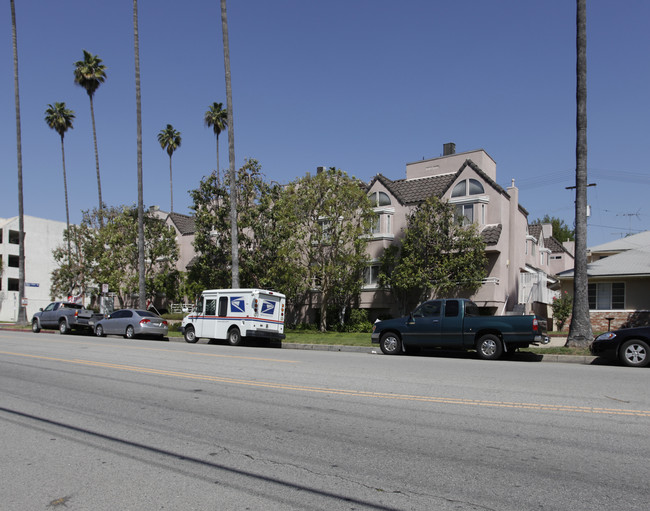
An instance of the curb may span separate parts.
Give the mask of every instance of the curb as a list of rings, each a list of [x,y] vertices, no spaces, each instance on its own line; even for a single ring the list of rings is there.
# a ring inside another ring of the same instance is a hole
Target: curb
[[[383,355],[378,347],[351,346],[341,345],[312,344],[290,343],[282,343],[281,349],[307,350],[318,351],[340,352],[359,353]],[[561,355],[555,354],[535,354],[540,357],[540,362],[571,363],[588,365],[593,364],[598,357],[592,356]],[[31,330],[22,329],[10,326],[0,326],[0,331],[8,331],[31,332]],[[55,334],[56,330],[41,330],[41,333]]]

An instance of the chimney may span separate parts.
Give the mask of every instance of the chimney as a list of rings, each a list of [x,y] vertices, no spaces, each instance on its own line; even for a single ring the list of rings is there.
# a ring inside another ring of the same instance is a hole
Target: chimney
[[[443,156],[446,156],[455,154],[455,143],[449,142],[451,143],[447,143],[443,144]]]

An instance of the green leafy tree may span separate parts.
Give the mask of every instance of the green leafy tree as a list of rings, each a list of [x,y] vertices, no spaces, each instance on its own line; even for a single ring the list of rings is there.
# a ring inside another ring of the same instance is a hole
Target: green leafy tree
[[[62,247],[57,247],[53,252],[53,256],[56,266],[52,273],[50,294],[52,300],[70,295],[77,296],[85,296],[95,285],[93,278],[93,262],[89,257],[93,252],[95,244],[96,230],[85,222],[78,225],[73,225],[64,231],[64,240],[67,246],[67,250]]]
[[[60,266],[53,271],[51,294],[60,296],[66,279],[76,275],[79,289],[84,292],[93,287],[97,288],[102,284],[108,284],[111,291],[116,294],[121,308],[132,304],[132,297],[139,294],[139,272],[136,264],[138,251],[138,218],[137,207],[108,207],[100,213],[96,210],[84,212],[81,224],[70,231],[70,235],[73,239],[75,248],[72,260],[67,260],[60,250],[53,255]],[[164,221],[147,212],[144,220],[145,230],[145,242],[144,246],[146,258],[145,275],[149,297],[153,298],[158,294],[174,294],[174,290],[169,287],[178,281],[175,265],[178,258],[178,249],[173,230],[165,225]],[[101,218],[105,225],[99,225]]]
[[[205,113],[204,116],[204,122],[207,127],[212,127],[214,133],[216,137],[216,146],[217,168],[216,172],[217,180],[220,181],[220,169],[219,146],[219,136],[228,126],[228,119],[227,110],[223,108],[223,104],[218,102],[214,102]]]
[[[539,218],[529,222],[531,225],[542,224],[551,224],[554,238],[561,242],[568,241],[575,241],[575,230],[570,228],[562,219],[550,216],[547,213],[543,218],[539,219]]]
[[[320,294],[320,330],[325,331],[327,327],[327,306],[336,306],[341,310],[349,305],[351,300],[359,294],[363,281],[363,272],[368,261],[365,249],[372,220],[375,215],[362,183],[340,170],[331,168],[314,176],[308,175],[291,183],[282,191],[277,204],[277,231],[280,242],[278,262],[282,265],[276,272],[277,279],[282,282],[280,288],[297,304],[303,303],[303,299],[313,288]]]
[[[106,79],[106,67],[98,56],[94,55],[83,49],[84,59],[76,62],[75,61],[74,78],[74,82],[78,85],[85,89],[89,97],[93,134],[98,190],[99,207],[100,213],[103,208],[99,160],[98,153],[94,108],[93,98],[96,91],[99,87]]]
[[[241,282],[244,287],[254,287],[275,288],[270,269],[277,256],[276,230],[274,217],[275,205],[279,191],[279,185],[272,186],[265,182],[259,163],[251,158],[239,169],[237,178],[239,202],[236,221],[241,228],[238,251],[241,270]],[[198,188],[190,192],[193,200],[192,208],[195,213],[195,239],[194,244],[197,254],[189,273],[189,281],[196,284],[196,290],[219,287],[228,287],[230,283],[230,253],[228,249],[231,243],[229,223],[230,217],[230,188],[220,181],[215,172],[201,180]]]
[[[421,204],[409,215],[404,238],[400,247],[396,246],[386,251],[382,259],[379,278],[382,285],[390,288],[400,303],[400,307],[404,313],[415,303],[429,299],[432,295],[443,296],[469,296],[479,289],[487,273],[486,266],[485,245],[474,224],[463,226],[455,220],[453,206],[433,196]]]
[[[181,133],[173,128],[172,124],[167,124],[166,128],[160,131],[157,137],[157,139],[162,149],[166,151],[169,156],[170,164],[170,201],[171,207],[170,211],[173,212],[173,195],[172,172],[172,158],[173,154],[181,145]]]
[[[66,217],[66,221],[67,229],[70,230],[69,211],[68,196],[66,172],[65,161],[64,140],[64,136],[68,129],[73,129],[73,119],[75,118],[74,111],[66,108],[65,102],[55,102],[54,105],[49,104],[45,112],[45,120],[48,126],[59,134],[61,141],[63,177]],[[69,239],[68,241],[68,250],[70,250]]]

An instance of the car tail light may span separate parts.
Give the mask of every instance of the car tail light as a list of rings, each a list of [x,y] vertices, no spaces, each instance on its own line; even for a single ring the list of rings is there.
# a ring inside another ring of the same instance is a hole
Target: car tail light
[[[165,320],[163,320],[162,323],[163,326],[168,326],[168,322]]]
[[[150,323],[151,322],[150,319],[143,319],[139,322],[141,325]]]

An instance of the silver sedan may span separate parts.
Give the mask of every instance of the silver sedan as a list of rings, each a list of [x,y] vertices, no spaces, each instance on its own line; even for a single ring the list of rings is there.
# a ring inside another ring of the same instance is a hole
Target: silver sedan
[[[126,339],[131,339],[137,336],[147,336],[163,338],[168,334],[168,322],[156,314],[145,310],[131,309],[122,309],[114,312],[104,319],[97,322],[94,327],[95,334],[100,337],[111,334],[116,335],[123,335]]]

